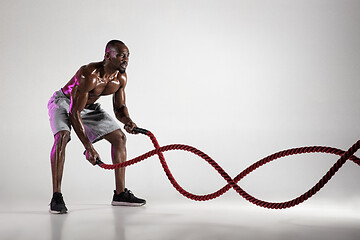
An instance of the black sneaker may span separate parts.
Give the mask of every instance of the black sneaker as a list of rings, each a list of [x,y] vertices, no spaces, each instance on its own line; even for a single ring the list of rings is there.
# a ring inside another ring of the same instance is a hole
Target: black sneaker
[[[144,199],[141,199],[134,196],[134,194],[129,190],[125,188],[125,191],[119,194],[116,194],[116,191],[114,190],[113,200],[111,204],[114,206],[141,206],[147,203],[146,202]]]
[[[50,207],[49,212],[55,214],[62,214],[67,213],[67,209],[61,193],[57,192],[56,191],[53,195],[50,205]]]

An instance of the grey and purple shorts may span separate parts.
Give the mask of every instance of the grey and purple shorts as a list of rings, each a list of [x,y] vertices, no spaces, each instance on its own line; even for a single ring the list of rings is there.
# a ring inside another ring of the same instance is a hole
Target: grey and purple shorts
[[[103,136],[116,130],[120,128],[118,122],[102,109],[99,103],[95,103],[88,106],[81,111],[81,116],[85,129],[87,135],[89,139],[92,143],[102,139]],[[69,113],[70,99],[60,90],[55,92],[48,102],[48,111],[50,123],[51,128],[54,135],[60,131],[65,130],[71,132],[71,125],[69,117]]]

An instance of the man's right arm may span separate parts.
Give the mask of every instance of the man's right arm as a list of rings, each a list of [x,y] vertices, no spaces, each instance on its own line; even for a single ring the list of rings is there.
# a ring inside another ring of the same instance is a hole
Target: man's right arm
[[[69,119],[78,137],[84,146],[86,150],[86,159],[90,161],[94,166],[97,158],[101,159],[100,158],[86,134],[82,119],[80,113],[85,108],[88,98],[89,92],[95,88],[96,84],[96,78],[92,77],[91,73],[89,73],[89,69],[86,67],[81,67],[75,76],[75,84],[71,92],[70,99]]]

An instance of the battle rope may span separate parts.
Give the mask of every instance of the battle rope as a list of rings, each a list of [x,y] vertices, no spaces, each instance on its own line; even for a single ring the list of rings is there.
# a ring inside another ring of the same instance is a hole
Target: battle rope
[[[150,131],[139,128],[135,128],[134,131],[148,136],[151,140],[155,148],[155,149],[135,158],[122,163],[110,165],[104,163],[99,160],[96,162],[99,166],[105,169],[112,169],[125,167],[137,163],[157,154],[164,170],[171,183],[178,192],[187,198],[198,201],[205,201],[216,198],[223,194],[232,188],[241,196],[250,202],[261,207],[273,209],[279,209],[290,208],[303,202],[318,192],[335,174],[342,166],[349,159],[360,166],[360,159],[353,155],[360,147],[360,140],[358,141],[346,152],[342,150],[334,148],[321,146],[316,146],[296,148],[281,151],[266,157],[253,164],[244,170],[233,179],[211,158],[203,152],[193,147],[187,145],[177,144],[168,145],[160,147],[155,137]],[[239,186],[237,184],[240,180],[251,172],[265,164],[279,158],[302,153],[327,153],[341,156],[340,158],[321,179],[318,183],[309,190],[300,196],[292,200],[278,203],[262,201],[250,195]],[[213,193],[205,195],[196,195],[188,192],[181,187],[177,182],[169,169],[164,157],[163,152],[172,150],[181,150],[190,152],[196,154],[207,162],[226,180],[228,184],[219,190]]]

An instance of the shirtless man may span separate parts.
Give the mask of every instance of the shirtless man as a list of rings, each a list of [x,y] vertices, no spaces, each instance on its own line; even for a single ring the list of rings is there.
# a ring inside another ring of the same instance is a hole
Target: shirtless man
[[[54,136],[54,143],[51,153],[51,160],[53,191],[53,196],[50,205],[50,213],[66,213],[67,209],[64,202],[61,191],[61,183],[65,158],[65,148],[70,139],[71,125],[84,147],[86,159],[94,165],[100,157],[92,144],[98,140],[105,139],[111,144],[111,154],[113,163],[120,163],[126,161],[126,137],[115,120],[101,108],[99,104],[95,103],[101,96],[113,94],[113,108],[117,119],[125,125],[125,130],[129,133],[135,134],[133,130],[136,125],[130,118],[125,102],[125,88],[127,81],[126,69],[128,64],[129,56],[129,50],[123,42],[116,40],[111,40],[106,46],[104,60],[100,62],[91,63],[81,67],[70,81],[61,89],[53,94],[48,104],[50,123]],[[139,206],[144,205],[146,201],[138,198],[129,190],[125,188],[125,168],[115,169],[115,184],[116,188],[113,196],[112,205],[124,205]]]

